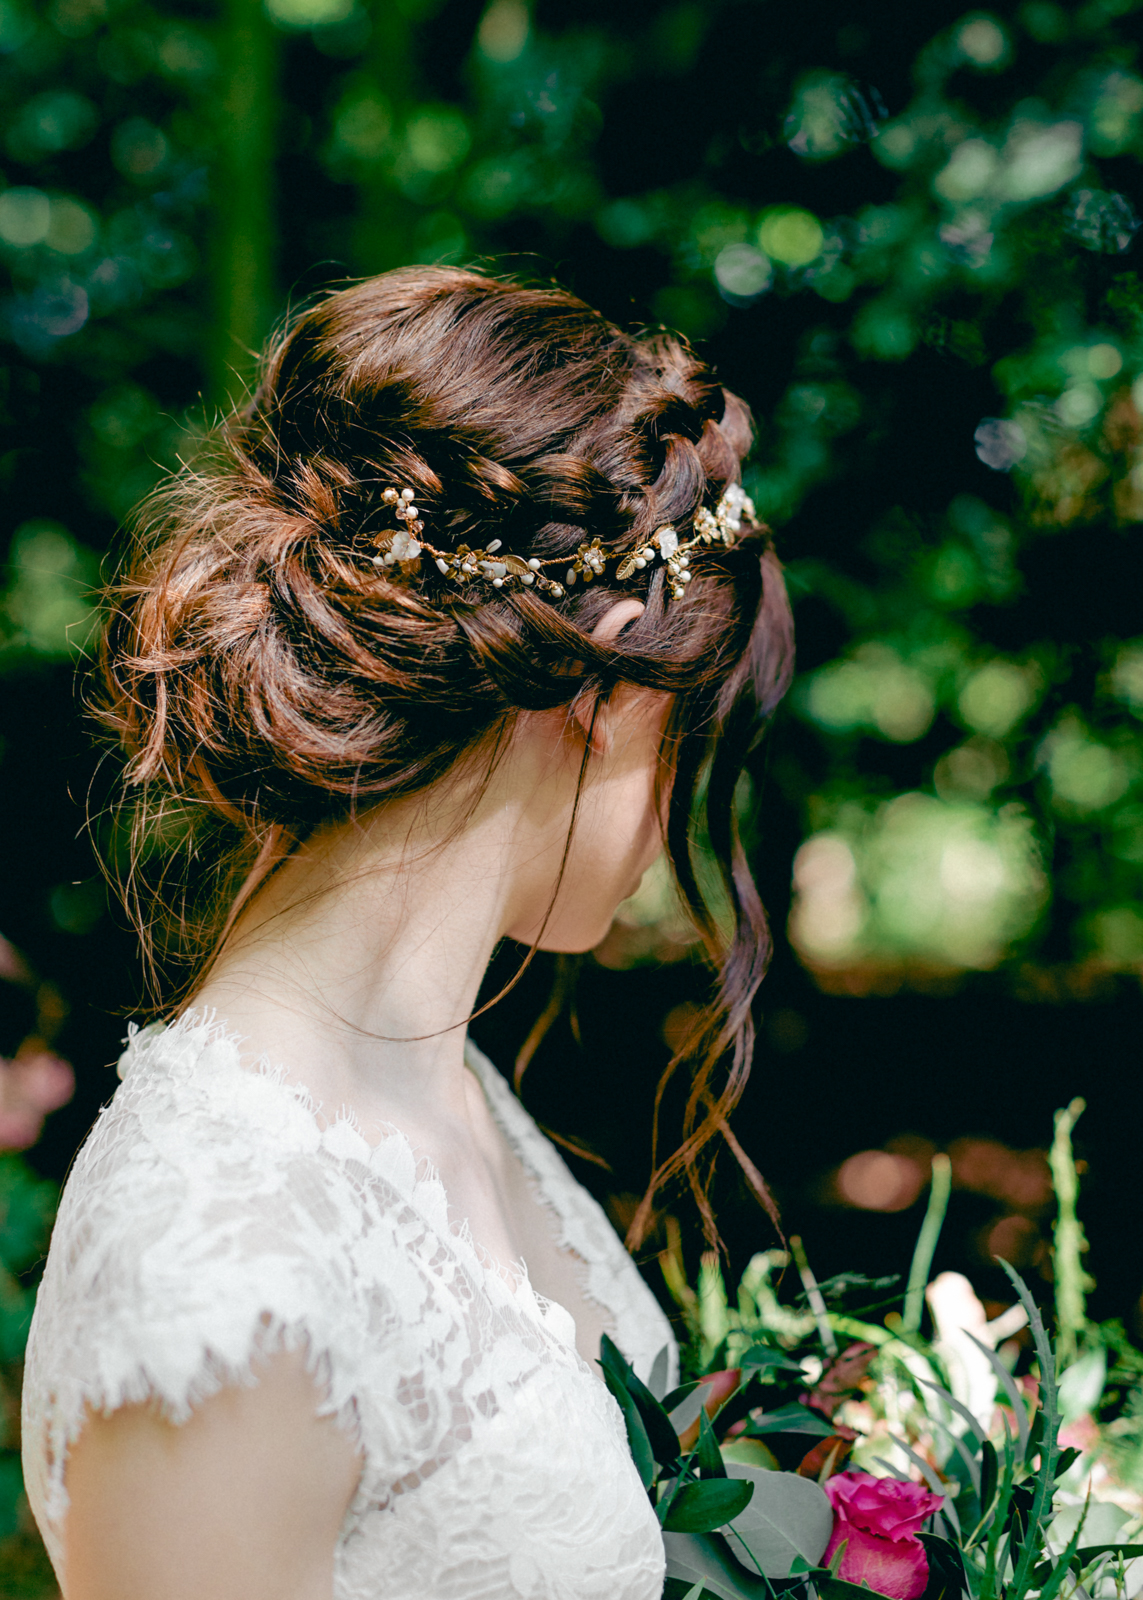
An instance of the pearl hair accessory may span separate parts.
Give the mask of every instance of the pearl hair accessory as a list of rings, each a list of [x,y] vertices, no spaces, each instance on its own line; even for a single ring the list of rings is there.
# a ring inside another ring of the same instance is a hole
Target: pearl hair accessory
[[[438,550],[423,538],[424,526],[411,489],[385,488],[381,499],[404,526],[376,534],[373,540],[379,552],[370,559],[376,567],[410,566],[428,553],[443,576],[459,583],[475,580],[489,581],[493,588],[532,587],[558,600],[579,581],[587,584],[604,575],[607,563],[618,558],[615,580],[622,582],[659,560],[665,564],[668,588],[673,599],[683,599],[691,579],[690,556],[697,548],[719,543],[727,549],[739,540],[743,518],[755,525],[755,506],[739,484],[730,484],[713,510],[703,507],[694,516],[692,537],[683,541],[674,527],[664,524],[637,550],[621,554],[604,550],[598,537],[581,544],[572,558],[529,559],[502,550],[502,541],[495,540],[479,550],[463,545],[453,552]],[[565,567],[562,580],[547,575],[544,568]]]

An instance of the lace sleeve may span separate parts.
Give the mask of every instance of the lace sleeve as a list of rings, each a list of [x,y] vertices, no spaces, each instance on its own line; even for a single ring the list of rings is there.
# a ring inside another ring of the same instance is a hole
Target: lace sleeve
[[[305,1104],[260,1072],[229,1073],[212,1083],[209,1048],[181,1075],[176,1051],[162,1074],[148,1074],[145,1087],[132,1076],[148,1044],[138,1039],[128,1055],[125,1082],[94,1128],[74,1167],[62,1201],[31,1332],[24,1388],[25,1450],[31,1500],[55,1524],[64,1510],[63,1465],[88,1409],[109,1412],[126,1403],[154,1399],[171,1421],[185,1421],[193,1405],[227,1384],[253,1381],[252,1360],[259,1350],[303,1348],[324,1396],[323,1412],[337,1414],[353,1432],[353,1283],[345,1252],[344,1208],[313,1153],[322,1134]]]

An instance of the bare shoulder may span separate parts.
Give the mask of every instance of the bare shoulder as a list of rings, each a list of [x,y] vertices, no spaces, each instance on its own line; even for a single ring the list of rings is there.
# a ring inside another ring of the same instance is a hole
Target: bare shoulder
[[[361,1461],[349,1439],[332,1418],[318,1418],[319,1394],[299,1355],[276,1355],[259,1364],[257,1384],[226,1389],[199,1405],[188,1422],[175,1427],[148,1405],[127,1405],[109,1416],[90,1415],[69,1458],[66,1483],[70,1502],[65,1529],[65,1600],[251,1600],[331,1600],[335,1540],[360,1476]]]

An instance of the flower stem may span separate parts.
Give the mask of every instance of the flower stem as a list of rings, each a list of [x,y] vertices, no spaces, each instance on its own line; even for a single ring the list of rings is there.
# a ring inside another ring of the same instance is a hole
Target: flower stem
[[[909,1273],[905,1298],[902,1325],[904,1332],[916,1334],[920,1331],[925,1293],[933,1258],[946,1213],[951,1187],[951,1163],[947,1154],[939,1153],[932,1157],[932,1176],[928,1206],[918,1237]]]
[[[827,1307],[811,1268],[800,1236],[795,1235],[790,1238],[790,1247],[807,1297],[807,1301],[824,1348],[830,1357],[835,1357],[838,1352],[837,1342],[830,1324]]]

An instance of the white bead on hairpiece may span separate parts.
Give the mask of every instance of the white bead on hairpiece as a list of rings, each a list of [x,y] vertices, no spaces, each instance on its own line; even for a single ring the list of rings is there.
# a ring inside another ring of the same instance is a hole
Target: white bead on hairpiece
[[[660,559],[665,564],[667,582],[672,598],[683,599],[691,579],[690,556],[698,547],[719,543],[728,549],[739,540],[743,518],[755,525],[755,506],[739,484],[730,484],[713,510],[703,507],[694,516],[692,537],[684,541],[674,527],[664,524],[634,551],[622,553],[604,551],[598,537],[581,544],[572,558],[527,558],[503,551],[500,539],[476,550],[464,544],[452,552],[439,550],[423,539],[424,528],[412,489],[387,487],[381,496],[403,526],[376,534],[373,540],[379,552],[371,558],[375,566],[411,565],[428,553],[442,575],[456,582],[485,581],[498,590],[518,584],[560,598],[579,581],[588,584],[605,573],[607,562],[618,560],[615,578],[621,582]],[[562,582],[544,572],[546,567],[566,567]]]

